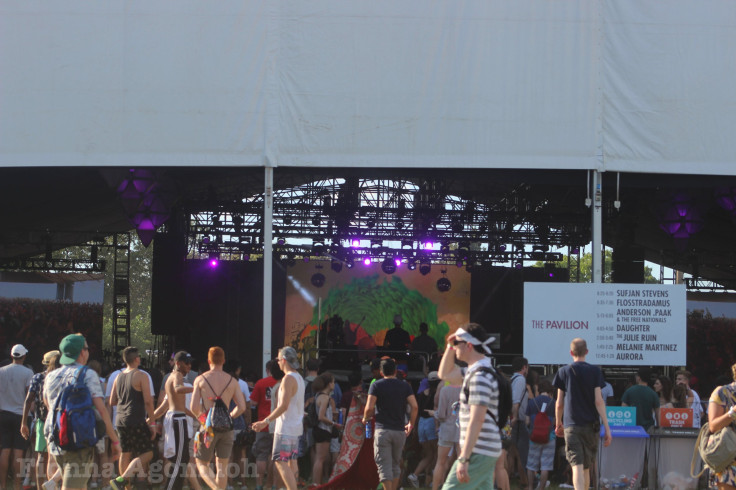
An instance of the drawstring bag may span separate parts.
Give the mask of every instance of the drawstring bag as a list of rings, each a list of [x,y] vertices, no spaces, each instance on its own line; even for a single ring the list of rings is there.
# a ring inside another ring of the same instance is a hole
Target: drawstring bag
[[[696,476],[694,473],[698,455],[703,461],[705,466],[712,472],[716,474],[721,473],[734,463],[736,456],[736,433],[732,423],[715,433],[710,432],[708,423],[706,421],[701,428],[695,446],[691,463],[691,476],[698,479],[706,469],[704,468]]]

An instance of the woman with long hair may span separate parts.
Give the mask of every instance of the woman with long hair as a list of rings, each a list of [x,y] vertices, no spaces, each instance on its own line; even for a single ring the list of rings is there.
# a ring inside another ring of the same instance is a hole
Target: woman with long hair
[[[49,480],[53,483],[54,478],[60,479],[60,472],[57,476],[57,467],[53,456],[48,452],[48,459],[44,456],[47,452],[47,446],[43,431],[44,423],[48,414],[48,409],[43,400],[43,389],[46,375],[59,367],[61,354],[57,349],[44,354],[42,363],[45,367],[45,371],[35,374],[31,379],[31,383],[24,403],[21,427],[21,433],[24,438],[28,439],[32,437],[31,441],[37,454],[35,469],[37,490],[41,490],[44,485],[44,476],[53,475]],[[34,408],[35,419],[32,432],[30,431],[27,418],[32,405]],[[43,471],[45,461],[47,472]]]
[[[673,388],[673,395],[672,404],[673,408],[690,408],[690,403],[688,399],[688,390],[686,386],[677,384]]]
[[[709,400],[708,419],[709,429],[712,435],[736,421],[736,363],[731,366],[733,382],[729,384],[717,387],[712,393]],[[709,484],[715,486],[720,490],[731,489],[736,489],[736,460],[734,463],[721,473],[717,474],[711,473]]]
[[[342,426],[334,421],[334,401],[330,395],[334,388],[334,378],[332,374],[328,372],[324,372],[312,381],[312,391],[315,395],[314,403],[315,403],[319,421],[318,425],[313,430],[313,435],[315,443],[315,458],[312,471],[312,480],[313,484],[321,484],[324,469],[328,459],[333,427],[338,429]]]
[[[665,408],[673,408],[672,384],[671,380],[666,376],[658,376],[654,383],[654,388],[655,392],[659,395],[660,403],[660,407]]]

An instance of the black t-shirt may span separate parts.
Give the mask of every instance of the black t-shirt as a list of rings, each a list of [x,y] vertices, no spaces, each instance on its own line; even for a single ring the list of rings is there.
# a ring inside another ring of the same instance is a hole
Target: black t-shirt
[[[413,351],[426,353],[430,355],[435,353],[438,351],[437,342],[433,338],[426,334],[421,334],[415,338],[411,345],[411,350]]]
[[[383,346],[392,350],[401,350],[408,349],[411,342],[411,338],[407,331],[400,327],[395,327],[389,330],[388,330],[385,336]]]
[[[413,396],[411,386],[406,382],[393,378],[384,378],[376,381],[369,387],[369,395],[373,395],[377,397],[376,406],[376,428],[392,430],[404,430],[407,400],[409,396]]]
[[[564,415],[563,422],[565,427],[576,426],[597,422],[599,417],[595,404],[595,387],[602,388],[605,384],[601,370],[596,366],[591,365],[586,362],[575,362],[560,369],[554,377],[553,385],[565,392],[564,405]]]

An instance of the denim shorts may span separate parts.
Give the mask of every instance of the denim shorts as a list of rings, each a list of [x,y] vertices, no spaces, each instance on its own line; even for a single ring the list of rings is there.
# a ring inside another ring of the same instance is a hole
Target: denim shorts
[[[438,439],[438,437],[434,418],[431,417],[427,418],[421,418],[420,416],[418,426],[418,437],[420,443],[436,440]]]

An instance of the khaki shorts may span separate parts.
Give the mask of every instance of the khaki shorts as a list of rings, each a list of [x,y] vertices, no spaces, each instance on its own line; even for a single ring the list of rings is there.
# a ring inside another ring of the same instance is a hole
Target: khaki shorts
[[[67,451],[63,454],[59,456],[55,456],[56,461],[62,471],[63,485],[66,488],[86,488],[93,472],[94,460],[94,447],[90,447],[75,451]]]
[[[208,449],[203,443],[198,444],[198,450],[195,456],[197,459],[209,462],[212,460],[213,455],[219,459],[229,459],[231,455],[234,441],[234,430],[222,432],[214,432],[214,437]],[[197,433],[197,437],[199,437],[201,433]]]
[[[566,427],[564,431],[566,447],[566,458],[571,466],[583,465],[584,469],[590,468],[596,458],[597,454],[600,436],[600,427],[598,423],[585,424],[587,425]]]

